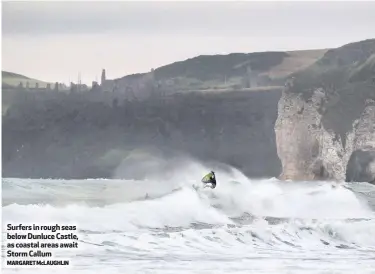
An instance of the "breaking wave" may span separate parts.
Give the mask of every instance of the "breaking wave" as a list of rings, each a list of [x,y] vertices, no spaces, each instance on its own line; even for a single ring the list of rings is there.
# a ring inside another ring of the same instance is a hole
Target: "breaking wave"
[[[301,265],[308,270],[318,267],[314,264],[307,266],[305,260],[323,260],[322,266],[350,272],[360,268],[362,274],[374,267],[375,238],[373,234],[375,230],[374,198],[375,186],[367,184],[340,184],[329,182],[283,182],[276,179],[250,180],[236,170],[217,172],[218,187],[214,190],[208,189],[195,190],[191,185],[200,183],[195,179],[204,176],[203,168],[194,174],[191,170],[183,182],[180,176],[165,180],[150,178],[142,181],[128,180],[57,180],[3,179],[3,230],[6,223],[73,223],[79,226],[81,246],[78,256],[91,256],[92,260],[78,260],[74,265],[102,265],[103,258],[131,272],[145,272],[150,271],[164,273],[182,270],[194,271],[183,263],[187,260],[197,262],[193,268],[198,272],[205,268],[199,262],[210,262],[214,270],[225,259],[226,265],[219,268],[232,272],[252,269],[266,273],[298,270]],[[254,263],[254,258],[261,260],[279,260],[278,264]],[[139,266],[129,262],[141,259],[145,262]],[[336,260],[341,260],[347,264],[338,266]],[[295,266],[295,260],[301,260]],[[161,261],[165,263],[154,264]]]

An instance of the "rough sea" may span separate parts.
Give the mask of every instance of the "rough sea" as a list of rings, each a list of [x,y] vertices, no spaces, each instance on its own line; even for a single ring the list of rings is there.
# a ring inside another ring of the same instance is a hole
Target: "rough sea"
[[[81,180],[25,179],[2,178],[2,252],[4,273],[161,273],[165,274],[186,273],[323,273],[375,273],[375,186],[364,183],[300,182],[280,181],[276,179],[251,180],[236,170],[216,171],[217,188],[195,190],[191,185],[199,185],[200,179],[208,171],[197,164],[183,173],[177,171],[172,174],[140,180],[93,179]],[[4,265],[7,247],[6,228],[7,223],[17,224],[64,225],[77,225],[78,248],[53,250],[55,257],[68,258],[72,264],[68,267],[35,267],[9,268]]]

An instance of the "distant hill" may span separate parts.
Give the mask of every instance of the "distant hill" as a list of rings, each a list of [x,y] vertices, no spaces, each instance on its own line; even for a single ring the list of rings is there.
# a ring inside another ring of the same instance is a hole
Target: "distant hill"
[[[2,71],[2,87],[7,88],[15,87],[19,85],[22,82],[25,87],[28,81],[31,88],[35,87],[36,83],[38,83],[40,88],[45,88],[48,83],[46,82],[31,78],[28,77],[23,75],[11,72],[6,71]]]
[[[177,86],[190,89],[199,88],[224,88],[236,85],[241,85],[243,80],[243,76],[247,74],[250,67],[252,75],[257,75],[258,85],[273,85],[276,83],[282,83],[285,78],[299,70],[304,69],[314,63],[326,53],[327,49],[321,49],[319,50],[309,50],[282,52],[266,52],[244,53],[233,53],[226,55],[202,55],[182,61],[172,63],[158,68],[154,70],[154,78],[159,81],[174,80],[173,86]],[[119,79],[132,79],[144,76],[147,73],[139,73],[125,76]]]
[[[313,64],[327,52],[327,49],[319,49],[317,50],[310,50],[278,52],[233,53],[225,55],[202,55],[182,61],[176,62],[154,69],[154,77],[156,81],[172,82],[170,86],[177,89],[188,90],[204,89],[207,90],[232,88],[238,86],[243,86],[243,78],[248,72],[250,66],[252,74],[257,76],[257,84],[254,86],[275,86],[283,84],[286,77]],[[35,79],[16,73],[6,71],[2,71],[2,88],[10,88],[18,86],[21,82],[25,87],[27,82],[32,89],[38,83],[40,88],[46,87],[47,82]],[[136,79],[144,76],[148,73],[138,73],[125,76],[119,79]]]

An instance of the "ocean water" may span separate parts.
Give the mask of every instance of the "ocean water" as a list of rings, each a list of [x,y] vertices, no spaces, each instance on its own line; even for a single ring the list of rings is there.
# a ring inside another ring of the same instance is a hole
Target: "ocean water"
[[[181,176],[168,175],[170,179],[152,178],[140,181],[99,179],[93,180],[64,180],[3,178],[2,183],[2,252],[4,273],[216,273],[375,273],[375,186],[364,183],[338,184],[327,182],[286,182],[275,179],[255,180],[247,178],[236,170],[217,172],[218,185],[216,189],[195,190],[192,185],[197,184],[207,170],[196,168]],[[53,271],[45,267],[22,267],[17,270],[4,266],[7,239],[5,232],[7,223],[18,224],[72,224],[78,226],[79,247],[75,249],[60,249],[54,253],[55,257],[70,258],[71,267],[55,267]]]

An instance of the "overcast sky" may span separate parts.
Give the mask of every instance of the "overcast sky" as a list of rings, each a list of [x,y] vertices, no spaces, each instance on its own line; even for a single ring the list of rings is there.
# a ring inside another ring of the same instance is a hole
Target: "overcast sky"
[[[170,63],[183,60],[202,54],[225,54],[233,52],[243,52],[289,50],[337,47],[348,43],[375,37],[375,2],[208,2],[66,2],[55,2],[2,2],[2,69],[46,81],[61,82],[77,81],[77,76],[80,71],[83,82],[91,84],[91,80],[100,79],[101,68],[106,68],[108,78],[117,78],[128,74],[146,71]]]

